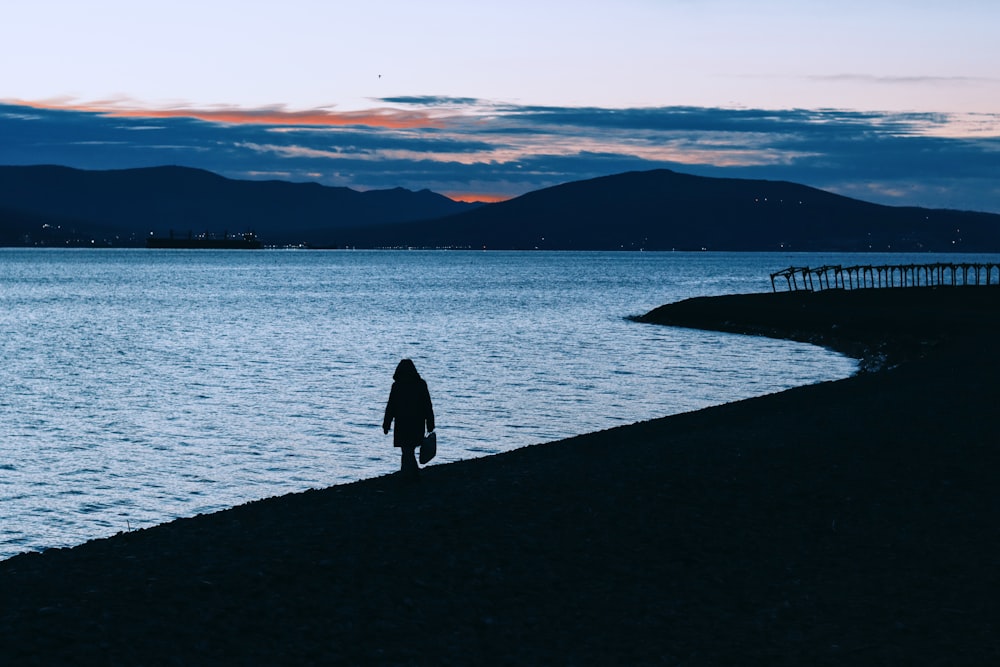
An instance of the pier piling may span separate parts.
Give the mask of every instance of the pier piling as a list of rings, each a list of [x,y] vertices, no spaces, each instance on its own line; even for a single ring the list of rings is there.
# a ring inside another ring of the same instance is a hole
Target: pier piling
[[[949,285],[954,286],[964,285],[987,286],[993,284],[1000,285],[1000,263],[932,263],[927,264],[873,265],[856,265],[852,266],[828,265],[814,268],[793,266],[770,274],[772,290],[777,293],[780,282],[776,278],[784,278],[787,291],[817,291],[829,289],[902,288],[908,287]]]

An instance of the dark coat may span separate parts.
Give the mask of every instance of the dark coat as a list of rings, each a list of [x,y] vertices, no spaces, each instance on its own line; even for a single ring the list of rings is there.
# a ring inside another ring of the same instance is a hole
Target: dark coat
[[[394,447],[408,446],[418,447],[422,444],[425,431],[433,431],[435,427],[432,403],[426,382],[417,375],[397,378],[392,385],[383,420],[383,429],[387,432],[394,419],[395,423],[393,438]]]

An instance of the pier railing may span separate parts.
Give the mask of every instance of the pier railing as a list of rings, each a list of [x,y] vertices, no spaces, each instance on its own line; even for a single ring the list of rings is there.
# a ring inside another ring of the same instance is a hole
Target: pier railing
[[[785,281],[785,285],[789,291],[803,290],[814,291],[833,288],[850,289],[932,286],[986,285],[995,284],[1000,285],[1000,263],[933,263],[929,264],[884,265],[859,265],[853,266],[827,265],[819,267],[790,267],[771,274],[772,291],[776,291],[782,277]]]

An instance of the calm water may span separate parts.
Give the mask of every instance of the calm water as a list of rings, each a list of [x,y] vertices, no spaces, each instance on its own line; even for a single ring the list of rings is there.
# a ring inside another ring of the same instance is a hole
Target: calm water
[[[768,273],[787,266],[852,260],[833,255],[636,253],[370,252],[75,250],[0,249],[0,553],[2,559],[23,551],[63,546],[275,495],[386,474],[399,467],[394,448],[379,426],[396,361],[411,356],[431,388],[439,423],[439,463],[474,457],[852,374],[855,362],[818,348],[795,343],[637,324],[623,318],[692,295],[770,291]]]

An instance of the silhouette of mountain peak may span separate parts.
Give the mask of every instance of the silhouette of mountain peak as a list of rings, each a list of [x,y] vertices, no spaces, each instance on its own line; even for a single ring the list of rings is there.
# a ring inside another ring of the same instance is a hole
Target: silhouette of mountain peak
[[[531,249],[672,250],[966,251],[1000,251],[1000,215],[992,214],[876,205],[791,182],[695,176],[667,169],[628,172],[556,185],[490,205],[457,202],[424,188],[416,192],[400,187],[362,192],[312,183],[234,180],[205,170],[176,166],[100,171],[87,171],[52,165],[0,168],[0,244],[37,244],[41,228],[71,229],[63,240],[101,238],[112,244],[140,244],[151,233],[164,236],[170,231],[255,232],[265,243],[364,246],[372,247],[405,246]]]

